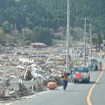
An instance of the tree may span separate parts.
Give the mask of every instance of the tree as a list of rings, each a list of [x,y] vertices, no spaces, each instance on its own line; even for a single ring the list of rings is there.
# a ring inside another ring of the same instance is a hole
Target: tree
[[[40,42],[45,43],[45,44],[50,46],[52,43],[52,35],[49,29],[50,28],[39,27],[37,27],[33,29],[33,34],[31,40],[33,42]]]
[[[9,34],[6,34],[5,37],[6,43],[10,44],[14,43],[14,37]]]
[[[98,33],[96,39],[96,43],[98,44],[99,50],[100,52],[102,42],[102,38],[100,33]]]
[[[12,24],[11,24],[7,21],[5,21],[2,25],[4,32],[8,33],[14,28]]]
[[[5,34],[3,30],[1,28],[0,30],[0,44],[3,44],[4,46],[5,40]]]
[[[96,47],[96,51],[97,51],[97,47],[98,47],[100,52],[102,42],[102,38],[100,33],[96,34],[92,39],[93,45],[97,46]]]
[[[23,41],[31,41],[32,34],[32,30],[31,30],[28,28],[23,28],[22,31],[22,35],[21,33]]]

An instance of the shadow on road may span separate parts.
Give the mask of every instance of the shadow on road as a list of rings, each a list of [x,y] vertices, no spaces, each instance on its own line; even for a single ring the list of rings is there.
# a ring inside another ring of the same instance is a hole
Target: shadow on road
[[[90,81],[89,85],[90,84],[95,84],[97,82],[93,81]]]
[[[95,84],[97,82],[93,81],[88,82],[90,83],[83,82],[79,82],[74,84]]]

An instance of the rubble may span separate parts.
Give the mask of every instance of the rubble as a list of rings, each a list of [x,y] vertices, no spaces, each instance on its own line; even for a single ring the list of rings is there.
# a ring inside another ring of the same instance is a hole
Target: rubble
[[[46,91],[47,89],[47,84],[49,81],[49,80],[48,76],[52,76],[54,77],[60,74],[61,73],[64,68],[62,65],[62,61],[61,60],[61,64],[59,60],[55,61],[55,63],[52,64],[46,63],[50,56],[53,56],[56,51],[57,51],[56,49],[48,48],[47,47],[45,52],[45,48],[39,48],[41,49],[34,48],[30,46],[26,47],[15,47],[12,49],[11,47],[11,51],[12,52],[8,53],[5,52],[0,55],[0,75],[1,78],[0,79],[1,80],[0,85],[0,99],[5,100],[5,101],[8,100],[15,98],[20,98],[18,97],[26,96],[31,94],[35,94],[36,91]],[[42,74],[37,74],[32,75],[32,68],[36,68],[41,71]],[[59,70],[58,67],[56,66],[57,64],[57,63],[61,65],[61,68],[59,66]],[[43,79],[42,77],[41,75],[43,75]],[[50,51],[52,49],[51,53]],[[54,62],[54,58],[53,61]],[[60,84],[59,82],[58,84]],[[62,68],[63,67],[63,69]]]
[[[59,53],[63,52],[63,48],[65,51],[65,48],[61,46],[54,47],[38,48],[34,48],[30,46],[23,46],[21,47],[17,47],[11,48],[11,52],[7,53],[8,52],[2,52],[0,55],[0,95],[0,100],[5,100],[16,99],[25,96],[33,94],[37,93],[35,92],[46,91],[47,89],[47,84],[50,82],[56,82],[58,86],[61,86],[62,84],[61,75],[66,66],[65,67],[66,61],[66,60],[65,56],[61,56]],[[79,65],[83,64],[83,60],[82,58],[78,61],[80,62],[76,62],[75,60],[72,62]],[[102,51],[99,56],[102,54],[104,55]],[[74,64],[72,65],[75,66]]]

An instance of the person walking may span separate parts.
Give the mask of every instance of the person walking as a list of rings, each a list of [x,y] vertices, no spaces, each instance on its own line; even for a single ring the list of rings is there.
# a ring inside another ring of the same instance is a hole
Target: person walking
[[[62,75],[63,81],[63,90],[66,90],[68,82],[68,76],[65,70]]]
[[[102,71],[102,62],[99,63],[100,67],[99,70]]]

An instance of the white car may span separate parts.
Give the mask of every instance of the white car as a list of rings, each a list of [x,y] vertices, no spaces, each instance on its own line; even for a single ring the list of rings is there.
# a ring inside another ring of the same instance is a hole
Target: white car
[[[75,67],[73,70],[72,75],[73,81],[74,83],[81,82],[85,82],[89,83],[90,81],[90,71],[88,67],[82,66],[84,67]]]

